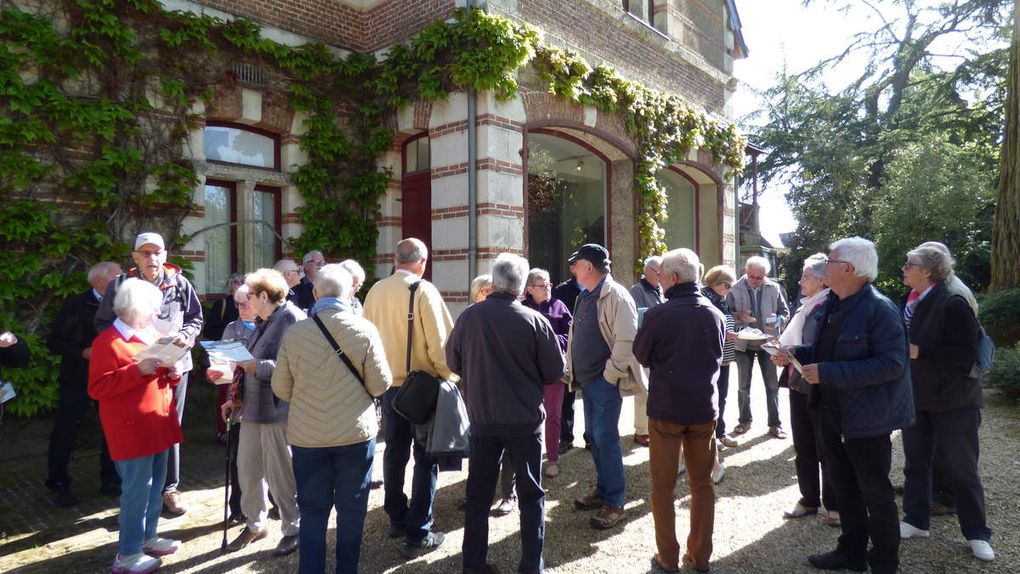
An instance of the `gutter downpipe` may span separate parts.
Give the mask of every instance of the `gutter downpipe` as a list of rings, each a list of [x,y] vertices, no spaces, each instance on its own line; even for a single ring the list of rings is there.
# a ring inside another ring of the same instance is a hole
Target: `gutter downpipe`
[[[468,169],[467,173],[468,181],[468,268],[468,287],[477,274],[477,245],[478,241],[477,234],[477,136],[476,129],[477,107],[477,95],[475,90],[472,86],[467,93]],[[466,0],[466,6],[469,11],[476,6],[475,0]]]

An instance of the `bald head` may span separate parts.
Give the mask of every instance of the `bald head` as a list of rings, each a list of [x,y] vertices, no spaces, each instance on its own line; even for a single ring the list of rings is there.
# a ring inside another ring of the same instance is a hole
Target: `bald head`
[[[395,256],[395,265],[397,269],[401,269],[412,272],[421,277],[424,273],[425,267],[428,255],[428,250],[424,243],[420,239],[414,238],[407,238],[402,240],[397,244]]]

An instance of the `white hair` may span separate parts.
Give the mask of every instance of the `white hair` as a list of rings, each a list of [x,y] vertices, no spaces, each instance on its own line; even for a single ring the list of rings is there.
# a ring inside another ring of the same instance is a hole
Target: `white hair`
[[[366,278],[366,274],[362,266],[354,259],[346,259],[339,264],[350,273],[355,281],[360,284],[364,283]]]
[[[839,240],[829,245],[830,254],[836,250],[839,254],[838,259],[853,264],[855,276],[866,279],[869,283],[874,281],[878,274],[878,255],[874,243],[861,237],[852,237]]]
[[[334,297],[343,300],[349,300],[353,291],[353,279],[351,273],[340,264],[328,264],[320,268],[314,283],[314,288],[318,297]]]
[[[771,264],[767,258],[760,256],[749,256],[745,263],[745,269],[758,268],[762,270],[767,277],[771,271]]]
[[[826,271],[827,261],[828,258],[823,253],[816,253],[805,259],[803,266],[803,271],[818,279],[824,279]]]
[[[120,267],[117,263],[106,261],[102,261],[95,264],[89,269],[87,277],[88,282],[91,284],[97,281],[101,277],[119,274]]]
[[[660,273],[673,273],[677,275],[678,279],[677,283],[696,282],[700,276],[701,264],[697,254],[693,251],[686,248],[680,248],[669,251],[663,255]]]
[[[503,253],[498,256],[492,268],[492,286],[494,292],[502,292],[511,294],[517,297],[521,296],[524,292],[529,271],[529,262],[521,256],[509,253]]]
[[[246,283],[239,286],[235,291],[233,297],[235,304],[239,301],[245,301],[250,290],[250,289]]]
[[[148,282],[135,278],[128,278],[119,285],[113,303],[113,309],[118,318],[129,325],[133,326],[137,319],[148,314],[158,314],[162,305],[163,296],[159,288]]]
[[[323,257],[322,251],[314,250],[305,253],[302,259],[302,265],[309,263],[316,256]]]
[[[658,255],[654,255],[645,259],[643,269],[648,270],[646,269],[652,268],[661,267],[663,259],[663,257]]]

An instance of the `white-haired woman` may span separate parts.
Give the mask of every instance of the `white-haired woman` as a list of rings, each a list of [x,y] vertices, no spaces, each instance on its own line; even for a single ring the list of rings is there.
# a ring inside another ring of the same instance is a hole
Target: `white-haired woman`
[[[902,539],[929,536],[932,477],[932,462],[936,444],[950,453],[949,462],[960,527],[975,557],[982,560],[994,560],[994,552],[989,543],[991,532],[987,525],[982,481],[978,467],[979,453],[978,431],[981,423],[981,409],[984,405],[981,380],[971,372],[979,354],[980,326],[970,305],[964,297],[948,290],[945,283],[952,270],[952,260],[947,252],[931,246],[921,246],[907,253],[907,260],[902,268],[904,284],[919,295],[906,298],[903,304],[903,315],[910,339],[910,370],[913,387],[916,418],[913,425],[904,429],[902,435],[906,462],[903,504],[904,516],[899,526]]]
[[[786,366],[786,375],[789,392],[790,413],[795,453],[795,464],[801,497],[791,511],[783,513],[785,519],[794,519],[817,514],[820,504],[824,504],[827,511],[825,523],[835,528],[840,525],[837,501],[827,474],[822,452],[822,444],[817,432],[818,426],[819,408],[810,405],[808,399],[810,386],[793,367]],[[811,256],[805,260],[799,285],[803,296],[799,308],[780,338],[780,343],[785,346],[792,346],[816,343],[829,290],[824,285],[827,257],[820,253]]]
[[[352,312],[359,316],[363,316],[364,312],[363,305],[356,295],[361,289],[366,279],[366,274],[362,266],[355,259],[348,259],[341,262],[339,265],[348,272],[351,278],[352,288],[349,295],[347,296]]]
[[[282,538],[272,555],[284,556],[297,550],[300,519],[297,506],[295,481],[286,433],[288,406],[273,395],[271,383],[277,356],[284,334],[291,325],[306,318],[305,313],[286,299],[289,288],[282,274],[272,269],[260,269],[246,277],[248,302],[260,320],[254,334],[246,346],[254,359],[238,363],[230,400],[223,407],[224,418],[232,418],[238,411],[242,422],[238,448],[238,475],[242,490],[241,507],[248,526],[228,547],[228,551],[237,551],[268,535],[268,509],[267,486],[280,510]],[[229,374],[210,367],[208,374],[210,380],[217,380]]]
[[[93,342],[89,368],[88,394],[99,403],[100,420],[109,446],[110,455],[122,480],[120,505],[118,553],[111,570],[116,573],[133,574],[153,571],[161,565],[157,556],[171,554],[179,548],[180,542],[157,537],[157,526],[162,508],[162,490],[166,476],[168,449],[183,440],[174,405],[172,388],[181,380],[176,366],[164,364],[154,357],[136,361],[134,356],[157,340],[158,335],[152,327],[162,305],[162,295],[159,289],[146,281],[131,278],[120,285],[113,303],[113,310],[117,317],[112,326],[100,333]]]

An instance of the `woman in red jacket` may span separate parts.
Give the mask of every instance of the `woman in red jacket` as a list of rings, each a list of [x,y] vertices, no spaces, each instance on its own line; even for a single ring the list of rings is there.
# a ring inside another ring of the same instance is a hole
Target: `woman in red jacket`
[[[122,479],[119,545],[112,571],[116,574],[149,573],[159,568],[161,561],[155,557],[174,553],[181,546],[178,541],[161,538],[155,534],[162,506],[161,492],[165,481],[168,449],[183,439],[173,403],[172,388],[181,380],[176,365],[167,365],[154,358],[138,360],[133,357],[160,337],[151,326],[161,307],[162,297],[158,287],[139,279],[127,279],[119,287],[112,305],[118,319],[94,340],[89,369],[88,394],[99,402],[100,420],[109,445],[110,454]]]

